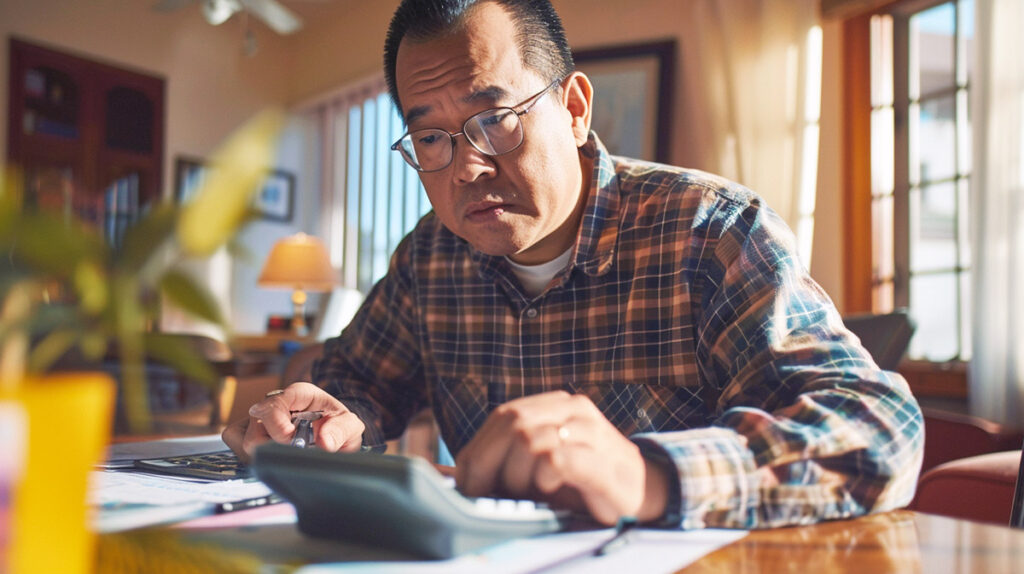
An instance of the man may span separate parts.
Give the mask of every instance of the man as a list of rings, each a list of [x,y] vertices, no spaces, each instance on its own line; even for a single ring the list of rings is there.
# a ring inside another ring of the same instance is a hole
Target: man
[[[404,0],[395,13],[384,49],[388,85],[410,131],[392,147],[417,169],[434,209],[398,247],[389,270],[341,336],[328,342],[311,384],[298,383],[252,407],[250,420],[229,426],[223,437],[243,458],[265,440],[287,441],[294,430],[288,411],[325,410],[316,432],[321,449],[349,451],[376,447],[401,433],[410,417],[423,407],[431,407],[447,444],[456,455],[456,481],[464,494],[538,498],[583,511],[607,525],[624,516],[671,527],[763,527],[853,516],[907,504],[919,471],[923,441],[920,411],[901,377],[880,370],[840,321],[829,299],[798,264],[786,225],[748,189],[705,173],[611,157],[589,129],[593,93],[586,76],[574,70],[560,21],[547,0]]]

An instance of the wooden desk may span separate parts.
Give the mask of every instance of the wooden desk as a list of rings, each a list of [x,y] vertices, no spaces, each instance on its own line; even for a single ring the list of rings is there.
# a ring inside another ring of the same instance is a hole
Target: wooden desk
[[[742,539],[708,555],[678,572],[683,574],[726,573],[871,573],[919,573],[998,574],[1024,571],[1024,531],[907,511],[897,511],[848,521],[829,522],[812,526],[753,531]],[[257,571],[268,550],[264,549],[257,554],[252,546],[242,551],[219,546],[216,540],[203,540],[203,547],[187,543],[180,547],[173,530],[159,529],[100,535],[99,564],[108,571],[121,571],[115,565],[129,563],[145,572],[147,566],[201,551],[211,571]],[[351,545],[343,552],[344,544],[302,538],[301,545],[311,544],[326,562],[345,556],[371,560],[388,559],[385,555],[374,557],[375,549],[366,548],[359,554],[353,554]],[[230,568],[220,562],[245,563],[244,567]],[[289,536],[300,536],[288,525]]]
[[[829,522],[811,526],[753,531],[746,537],[707,556],[679,572],[684,574],[786,572],[800,573],[835,572],[866,573],[938,573],[945,572],[989,574],[1024,572],[1024,531],[909,511],[896,511],[848,521]]]

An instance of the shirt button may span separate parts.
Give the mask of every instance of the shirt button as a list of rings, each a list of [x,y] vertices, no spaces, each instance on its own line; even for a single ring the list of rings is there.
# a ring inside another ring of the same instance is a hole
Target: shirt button
[[[638,418],[642,419],[646,419],[647,418],[647,414],[645,409],[641,407],[637,409],[636,413]]]
[[[538,315],[538,311],[534,308],[531,308],[526,311],[526,316],[531,319],[534,318]]]

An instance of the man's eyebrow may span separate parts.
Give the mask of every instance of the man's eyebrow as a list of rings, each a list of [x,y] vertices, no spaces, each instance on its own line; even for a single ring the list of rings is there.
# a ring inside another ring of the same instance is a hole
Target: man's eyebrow
[[[477,90],[462,98],[463,102],[468,104],[481,101],[488,102],[498,102],[509,96],[509,92],[503,88],[494,85]],[[405,122],[406,126],[410,125],[421,117],[427,114],[432,108],[430,105],[412,107],[405,113]]]
[[[509,92],[501,87],[492,85],[476,91],[463,98],[463,103],[472,103],[480,101],[494,102],[498,102],[505,98],[509,97]]]

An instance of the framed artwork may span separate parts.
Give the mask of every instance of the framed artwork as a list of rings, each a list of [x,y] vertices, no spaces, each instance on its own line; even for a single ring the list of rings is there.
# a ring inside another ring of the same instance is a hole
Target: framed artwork
[[[295,175],[281,170],[273,170],[263,182],[254,199],[254,209],[265,219],[286,222],[291,221],[295,194]]]
[[[573,55],[577,68],[589,77],[594,87],[592,127],[612,154],[665,163],[669,162],[672,115],[676,41],[669,40],[656,42],[603,47],[574,51]]]
[[[295,174],[281,170],[272,170],[261,184],[253,200],[253,208],[262,219],[284,222],[288,222],[292,220],[295,197]],[[199,159],[184,157],[176,158],[174,180],[175,200],[180,203],[188,202],[200,189],[211,168],[207,163]]]

